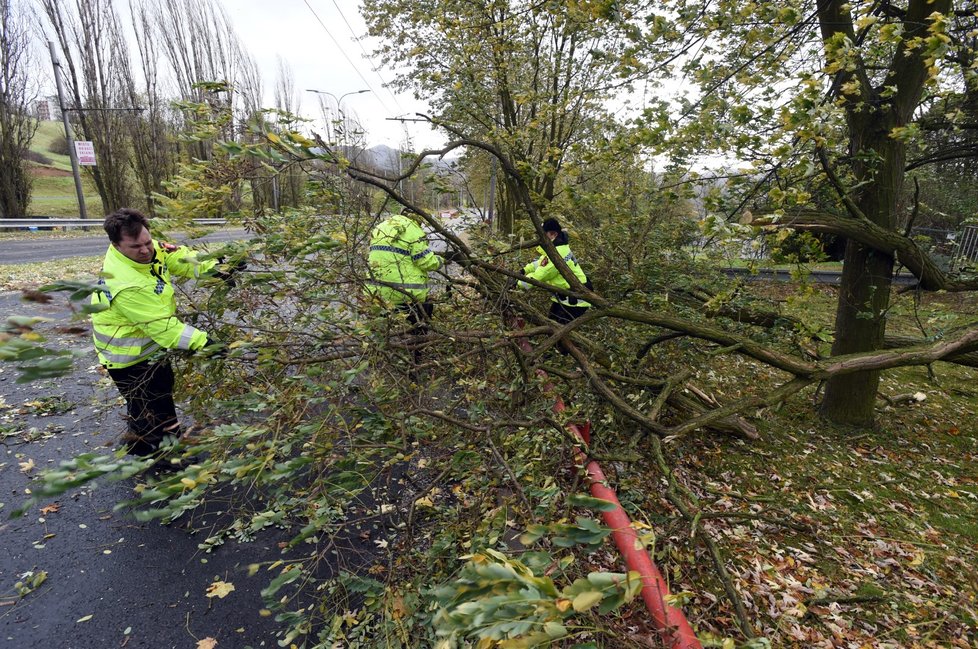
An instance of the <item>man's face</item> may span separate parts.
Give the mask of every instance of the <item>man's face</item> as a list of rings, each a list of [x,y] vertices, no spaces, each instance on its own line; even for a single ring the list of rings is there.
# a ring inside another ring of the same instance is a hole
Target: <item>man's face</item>
[[[153,260],[154,254],[154,246],[149,232],[144,226],[139,235],[135,237],[123,233],[121,241],[113,244],[124,256],[138,263],[148,264]]]

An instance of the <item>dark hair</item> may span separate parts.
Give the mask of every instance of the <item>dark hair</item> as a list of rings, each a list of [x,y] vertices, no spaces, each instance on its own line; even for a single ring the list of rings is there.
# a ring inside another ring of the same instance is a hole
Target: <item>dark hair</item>
[[[120,243],[125,234],[132,238],[137,238],[141,233],[143,228],[149,229],[149,222],[146,216],[137,210],[129,208],[121,208],[106,217],[103,225],[104,229],[112,243]]]
[[[544,221],[542,225],[542,229],[546,232],[561,232],[562,228],[559,222],[556,218],[549,218]]]

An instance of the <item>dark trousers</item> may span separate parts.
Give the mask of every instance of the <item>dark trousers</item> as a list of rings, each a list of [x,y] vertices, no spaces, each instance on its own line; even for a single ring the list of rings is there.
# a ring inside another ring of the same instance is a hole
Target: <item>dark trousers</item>
[[[415,336],[423,336],[427,334],[429,330],[428,323],[432,317],[434,304],[427,299],[425,302],[409,302],[396,305],[396,310],[405,313],[408,321],[412,327],[409,333]],[[419,364],[421,357],[421,350],[416,348],[413,353],[414,362]]]
[[[144,362],[125,368],[108,369],[109,373],[126,402],[128,418],[128,434],[125,439],[129,454],[144,456],[156,451],[166,434],[176,432],[177,416],[173,398],[174,376],[170,361],[164,360],[157,362]]]
[[[559,302],[551,301],[551,306],[549,312],[548,317],[562,325],[565,325],[582,316],[586,313],[589,307],[573,306],[565,305]],[[563,355],[569,354],[562,340],[557,345],[558,351]]]

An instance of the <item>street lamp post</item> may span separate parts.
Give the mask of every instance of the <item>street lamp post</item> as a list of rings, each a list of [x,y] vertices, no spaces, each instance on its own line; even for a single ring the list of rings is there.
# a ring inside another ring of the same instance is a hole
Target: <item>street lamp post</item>
[[[345,97],[352,95],[361,94],[372,91],[369,89],[363,89],[347,92],[342,94],[338,97],[333,93],[316,89],[306,89],[307,92],[323,95],[327,95],[332,98],[336,103],[338,113],[342,121],[344,135],[346,132],[346,116],[342,106],[342,102]]]

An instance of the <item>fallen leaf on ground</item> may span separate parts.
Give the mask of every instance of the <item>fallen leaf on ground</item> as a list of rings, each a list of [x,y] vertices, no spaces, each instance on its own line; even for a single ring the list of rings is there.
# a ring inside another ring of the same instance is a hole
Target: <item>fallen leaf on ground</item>
[[[217,581],[209,585],[207,589],[206,596],[211,598],[215,597],[222,598],[226,597],[231,592],[235,590],[233,583],[221,581]]]
[[[19,462],[20,472],[27,473],[34,469],[35,463],[33,459],[30,459],[25,462]]]
[[[215,649],[218,643],[216,639],[209,637],[198,640],[196,649]]]
[[[40,512],[45,515],[55,513],[60,510],[60,505],[57,503],[53,503],[51,504],[40,508]]]

